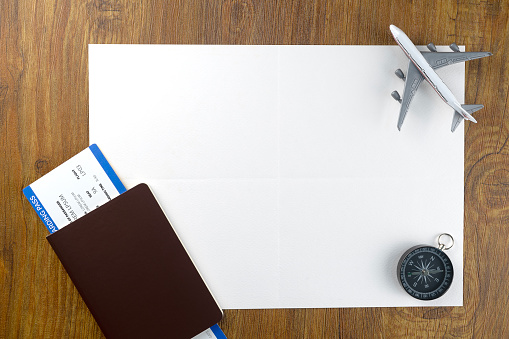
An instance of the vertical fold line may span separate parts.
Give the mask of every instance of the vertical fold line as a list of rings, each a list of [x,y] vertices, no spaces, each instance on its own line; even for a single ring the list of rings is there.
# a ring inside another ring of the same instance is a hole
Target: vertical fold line
[[[281,46],[276,46],[277,56],[277,152],[278,156],[277,173],[277,217],[278,231],[277,235],[278,241],[278,286],[279,290],[278,297],[278,303],[281,308],[281,293],[282,289],[281,282],[281,94],[280,83],[281,71],[280,52]]]

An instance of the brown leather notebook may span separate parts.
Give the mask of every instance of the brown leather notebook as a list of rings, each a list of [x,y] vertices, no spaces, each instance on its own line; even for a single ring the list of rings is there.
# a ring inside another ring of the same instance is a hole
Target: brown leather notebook
[[[200,275],[148,186],[144,184],[140,184],[60,230],[46,237],[47,238],[106,337],[111,338],[191,338],[220,321],[223,314]]]

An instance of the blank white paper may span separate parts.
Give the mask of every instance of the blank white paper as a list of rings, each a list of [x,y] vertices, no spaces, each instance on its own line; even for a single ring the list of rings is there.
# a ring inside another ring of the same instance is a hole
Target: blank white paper
[[[463,276],[463,127],[450,131],[453,112],[424,81],[414,98],[401,132],[396,128],[400,105],[389,96],[394,89],[403,92],[403,82],[394,75],[395,68],[406,70],[408,60],[398,46],[227,46],[175,45],[89,45],[90,113],[90,143],[97,143],[127,188],[142,182],[149,184],[219,304],[225,309],[414,306],[462,306]],[[454,235],[455,246],[447,252],[454,265],[454,279],[450,290],[436,301],[420,301],[412,298],[399,285],[396,272],[398,260],[408,248],[420,244],[436,246],[438,235],[445,232]],[[464,96],[464,63],[438,70],[439,74],[461,102]]]

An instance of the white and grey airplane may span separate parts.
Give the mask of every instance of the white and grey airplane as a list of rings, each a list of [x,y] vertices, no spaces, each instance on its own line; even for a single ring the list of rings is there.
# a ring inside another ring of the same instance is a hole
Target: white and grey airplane
[[[402,30],[392,24],[390,28],[395,40],[410,60],[409,63],[406,78],[400,68],[394,72],[401,79],[405,80],[405,85],[402,99],[397,91],[390,93],[393,98],[401,103],[401,107],[397,126],[400,131],[406,115],[411,101],[423,79],[426,79],[432,87],[442,99],[446,103],[453,108],[455,112],[452,121],[451,131],[454,132],[460,122],[464,119],[477,123],[471,114],[476,111],[484,107],[483,105],[461,105],[447,86],[437,74],[435,70],[439,68],[457,63],[493,55],[489,52],[460,52],[459,47],[454,43],[449,46],[453,52],[437,52],[435,45],[431,43],[426,46],[431,52],[420,52]]]

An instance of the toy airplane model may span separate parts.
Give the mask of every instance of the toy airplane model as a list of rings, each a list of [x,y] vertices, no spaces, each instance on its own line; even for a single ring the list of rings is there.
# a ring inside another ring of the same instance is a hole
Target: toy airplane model
[[[410,60],[406,78],[400,68],[394,72],[397,76],[405,81],[404,93],[402,99],[397,91],[392,92],[391,96],[401,103],[401,107],[397,126],[400,131],[409,108],[410,103],[418,88],[423,79],[426,79],[441,98],[455,110],[452,123],[451,130],[453,133],[460,122],[464,119],[477,123],[471,114],[476,111],[484,107],[483,105],[461,105],[450,90],[434,70],[439,68],[457,63],[493,55],[489,52],[460,52],[458,46],[454,43],[449,46],[453,52],[438,52],[433,42],[427,45],[430,52],[420,52],[402,30],[391,24],[390,28],[395,40]]]

